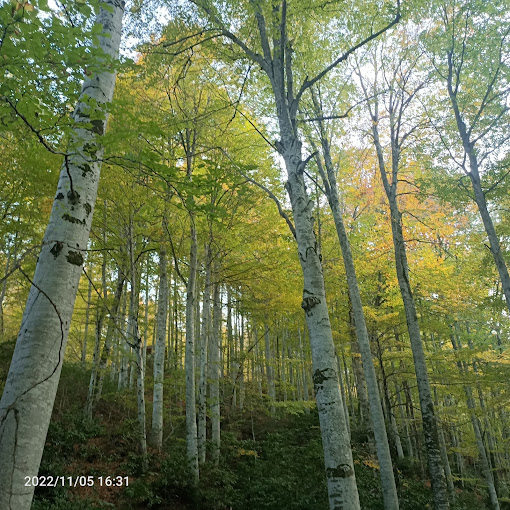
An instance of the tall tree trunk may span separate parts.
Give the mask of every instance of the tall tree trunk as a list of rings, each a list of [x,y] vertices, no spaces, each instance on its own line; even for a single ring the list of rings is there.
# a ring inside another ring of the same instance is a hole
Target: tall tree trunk
[[[354,379],[358,401],[358,422],[362,429],[367,430],[367,421],[369,418],[369,409],[367,388],[363,370],[360,349],[358,340],[355,334],[353,314],[350,314],[351,356],[352,368],[354,375]]]
[[[200,463],[204,463],[206,459],[206,451],[207,397],[208,344],[210,335],[211,323],[211,276],[212,264],[210,246],[208,243],[205,250],[206,254],[206,269],[203,299],[202,326],[200,348],[200,370],[199,391],[198,414],[198,439],[199,459]]]
[[[0,405],[0,508],[8,510],[24,510],[30,508],[34,487],[25,487],[25,477],[37,476],[59,379],[75,300],[91,226],[93,209],[96,201],[101,159],[103,151],[101,136],[106,130],[106,114],[102,105],[111,101],[115,82],[115,73],[103,72],[86,79],[73,117],[78,124],[71,136],[69,155],[61,171],[56,195],[32,283],[14,353]],[[124,4],[123,0],[105,0],[105,8],[101,8],[96,21],[102,28],[103,35],[99,39],[99,45],[110,58],[117,59]],[[86,96],[98,102],[92,113]]]
[[[197,484],[199,479],[198,452],[197,433],[196,410],[195,387],[195,303],[197,264],[197,234],[193,214],[190,212],[191,226],[190,237],[191,241],[189,271],[189,275],[187,285],[186,310],[186,338],[185,361],[186,403],[186,424],[187,456],[194,484]]]
[[[107,285],[106,274],[107,264],[106,253],[103,251],[102,272],[102,296],[98,295],[97,311],[96,334],[96,338],[93,356],[93,361],[88,393],[85,410],[85,415],[88,420],[92,420],[92,414],[94,399],[94,392],[96,388],[100,357],[100,350],[103,322],[108,310],[107,301]],[[106,200],[104,201],[103,232],[103,246],[106,246],[106,217]]]
[[[416,310],[409,277],[409,269],[403,231],[401,215],[397,200],[397,193],[398,173],[400,158],[400,149],[397,141],[392,139],[392,154],[391,167],[392,183],[389,182],[385,164],[383,147],[380,142],[377,124],[378,117],[373,117],[372,133],[377,154],[380,172],[390,209],[391,226],[395,257],[396,273],[404,308],[413,357],[423,424],[423,433],[424,437],[435,507],[436,510],[447,510],[449,506],[445,477],[441,460],[437,422],[431,392],[425,357]]]
[[[168,297],[167,268],[167,260],[165,248],[161,246],[159,256],[159,295],[158,306],[156,343],[154,347],[153,366],[154,381],[153,400],[152,429],[152,441],[156,450],[161,451],[163,442],[163,392],[165,357],[166,335],[167,319]]]
[[[112,347],[113,340],[118,333],[119,325],[118,314],[125,278],[123,271],[119,267],[116,287],[113,302],[111,306],[107,330],[105,341],[99,362],[96,378],[95,388],[93,394],[93,398],[96,403],[101,397],[103,384],[108,361]]]
[[[505,297],[507,307],[510,311],[510,278],[497,233],[487,206],[486,195],[482,188],[479,169],[479,164],[475,142],[471,138],[472,133],[463,120],[457,100],[458,86],[453,85],[454,74],[453,67],[454,65],[452,52],[448,50],[448,63],[449,71],[447,81],[447,89],[454,114],[459,134],[462,141],[464,151],[467,156],[469,163],[469,171],[466,172],[470,179],[474,194],[474,199],[477,205],[489,242],[492,255],[500,277],[503,293]]]
[[[395,254],[397,277],[404,306],[413,357],[423,424],[423,431],[430,475],[436,510],[449,509],[445,479],[440,453],[438,429],[427,370],[425,356],[422,344],[419,325],[409,279],[409,271],[400,215],[395,194],[388,195],[390,202],[392,231]]]
[[[144,372],[146,369],[147,346],[148,340],[148,335],[149,325],[148,321],[149,303],[149,293],[150,289],[149,282],[149,276],[150,256],[147,256],[146,263],[145,286],[145,299],[144,322],[143,345],[143,356]]]
[[[291,126],[286,124],[285,119],[280,119],[281,153],[285,162],[288,178],[286,186],[290,197],[295,225],[298,252],[304,279],[303,300],[301,305],[305,313],[311,344],[314,388],[319,416],[324,453],[330,508],[335,510],[348,509],[356,510],[360,508],[348,431],[340,392],[331,327],[325,293],[323,274],[316,240],[313,230],[312,203],[308,197],[303,176],[304,162],[301,157],[301,142],[293,135]]]
[[[95,339],[91,374],[85,408],[85,416],[88,420],[92,420],[92,415],[94,396],[94,390],[96,383],[97,374],[100,357],[101,341],[103,322],[105,314],[105,311],[102,305],[98,303],[96,310]]]
[[[271,414],[275,415],[276,410],[275,406],[276,396],[275,384],[274,375],[274,363],[272,358],[271,341],[270,343],[269,327],[266,321],[264,324],[265,355],[266,369],[266,375],[268,390],[271,406]]]
[[[219,464],[221,438],[220,433],[220,388],[219,390],[220,368],[221,324],[222,320],[221,315],[221,305],[219,275],[219,263],[216,259],[214,263],[213,282],[213,319],[211,340],[210,347],[210,363],[209,367],[210,381],[211,436],[212,444],[212,458],[215,464]]]
[[[244,406],[245,392],[245,363],[246,365],[246,371],[248,374],[248,362],[245,358],[244,347],[245,324],[243,315],[241,313],[240,318],[240,324],[239,347],[239,357],[240,361],[239,368],[239,408],[242,412]]]
[[[127,309],[128,291],[126,286],[126,290],[125,290],[122,304],[121,319],[119,322],[119,328],[120,330],[117,339],[118,363],[118,390],[119,390],[125,387],[126,372],[127,370],[126,343],[128,330]]]
[[[330,153],[329,144],[322,125],[320,122],[321,142],[326,169],[325,173],[320,157],[316,158],[319,170],[333,216],[344,263],[356,334],[361,355],[364,374],[367,386],[371,421],[380,468],[381,483],[385,510],[395,510],[399,508],[399,504],[384,416],[380,398],[377,380],[363,308],[353,259],[350,244],[344,224],[338,195],[336,178]],[[314,102],[318,116],[322,115],[317,99],[313,93]],[[400,440],[397,429],[396,437]],[[387,410],[391,415],[391,409]]]
[[[86,310],[85,317],[85,322],[84,335],[82,347],[81,358],[81,366],[85,369],[86,364],[88,334],[89,320],[89,316],[91,301],[92,282],[90,278],[88,281],[88,289]]]
[[[4,275],[4,279],[0,293],[0,335],[3,337],[5,333],[4,320],[4,310],[3,305],[6,293],[8,276],[10,268],[11,254],[11,250],[12,249],[8,248],[8,253],[5,270]],[[84,365],[84,363],[81,364]],[[90,281],[89,284],[90,286]],[[88,312],[88,307],[87,310]]]
[[[139,311],[139,302],[140,284],[141,280],[138,275],[137,258],[135,257],[136,243],[133,220],[133,216],[131,213],[130,218],[128,240],[128,248],[130,267],[130,276],[131,296],[129,310],[129,314],[130,334],[128,334],[128,340],[131,344],[135,354],[135,359],[131,361],[131,371],[136,373],[137,414],[138,422],[139,448],[142,459],[142,471],[144,472],[148,469],[147,446],[146,419],[144,377],[144,369],[142,353],[142,339],[139,333],[138,319]]]
[[[479,420],[475,413],[476,407],[472,392],[472,388],[469,386],[465,386],[464,389],[466,396],[467,406],[470,411],[470,417],[480,459],[481,467],[487,484],[491,506],[491,510],[499,510],[500,508],[493,475],[490,464],[490,460],[487,454],[487,451],[484,444]],[[455,351],[459,351],[461,345],[459,344],[452,333],[451,338],[452,346]],[[468,372],[468,367],[464,362],[458,361],[457,364],[460,372]]]

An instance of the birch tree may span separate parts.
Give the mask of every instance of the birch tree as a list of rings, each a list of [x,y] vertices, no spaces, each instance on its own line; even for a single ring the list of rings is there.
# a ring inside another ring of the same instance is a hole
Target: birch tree
[[[306,76],[297,90],[294,83],[293,44],[292,35],[289,36],[288,5],[286,0],[268,6],[265,2],[253,0],[246,14],[256,23],[257,39],[253,43],[234,33],[229,22],[221,18],[216,6],[196,1],[215,28],[221,31],[222,36],[239,47],[249,59],[259,66],[269,81],[276,110],[278,138],[274,144],[284,163],[288,179],[285,185],[291,203],[299,257],[304,279],[302,307],[305,313],[311,343],[315,394],[319,415],[323,444],[330,509],[335,510],[359,508],[359,497],[356,485],[352,456],[340,392],[331,327],[325,294],[324,281],[317,241],[313,228],[313,202],[309,197],[304,178],[304,172],[311,157],[304,157],[301,137],[297,128],[297,114],[300,101],[304,93],[357,49],[376,37],[398,22],[400,18],[400,11],[391,22],[347,50],[312,78]]]
[[[0,404],[0,456],[3,460],[0,466],[0,507],[15,510],[30,509],[34,487],[25,487],[25,477],[37,475],[59,379],[72,313],[88,240],[96,197],[103,149],[101,138],[105,131],[107,119],[106,106],[112,99],[116,75],[111,66],[118,56],[124,1],[108,0],[100,10],[96,20],[102,31],[98,39],[98,46],[104,53],[106,68],[84,80],[80,97],[73,115],[75,125],[61,171],[56,195],[35,273],[31,281],[31,287],[8,376]]]
[[[165,355],[166,337],[168,302],[167,256],[165,247],[161,245],[159,255],[159,296],[157,314],[157,323],[156,344],[154,350],[154,381],[153,402],[152,425],[152,440],[156,449],[161,450],[163,438],[163,389],[164,375]]]
[[[409,274],[409,269],[398,193],[399,173],[404,162],[401,158],[403,150],[415,131],[420,128],[420,120],[409,121],[407,115],[416,114],[412,110],[413,100],[422,88],[424,82],[415,76],[418,57],[414,55],[407,55],[407,47],[391,66],[388,59],[382,62],[374,56],[375,75],[371,86],[367,85],[367,79],[358,68],[357,72],[366,101],[366,107],[370,117],[372,137],[377,156],[379,171],[390,210],[392,236],[395,258],[395,267],[410,339],[417,382],[423,423],[423,429],[429,469],[436,510],[449,509],[445,477],[441,461],[437,421],[435,413],[418,319]],[[387,87],[386,105],[389,122],[389,159],[383,145],[381,102],[380,96],[382,87]]]
[[[316,155],[316,163],[333,216],[338,238],[342,253],[353,314],[356,333],[360,350],[368,393],[368,399],[370,407],[370,415],[380,467],[381,483],[385,509],[398,509],[399,505],[385,422],[371,350],[369,337],[350,244],[345,227],[339,199],[336,178],[330,149],[330,145],[323,121],[324,115],[316,93],[312,90],[312,98],[314,106],[314,111],[318,126],[319,136],[324,164],[319,154]]]
[[[485,5],[471,0],[464,0],[460,2],[442,2],[435,10],[441,17],[442,29],[422,41],[429,50],[438,81],[447,87],[449,118],[453,122],[459,136],[454,142],[463,149],[451,145],[451,136],[444,132],[444,128],[451,129],[449,125],[442,127],[441,140],[454,165],[470,180],[471,192],[466,189],[461,178],[460,183],[476,203],[489,243],[489,248],[499,275],[507,307],[510,311],[510,280],[504,249],[497,231],[491,207],[492,198],[502,186],[508,175],[507,165],[504,160],[508,154],[506,146],[510,137],[508,128],[510,108],[508,102],[510,70],[510,24],[506,15],[508,2],[490,2]]]

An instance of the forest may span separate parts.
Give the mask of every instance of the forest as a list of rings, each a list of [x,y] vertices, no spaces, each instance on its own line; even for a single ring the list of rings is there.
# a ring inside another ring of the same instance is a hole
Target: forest
[[[168,509],[173,510],[465,510],[510,508],[510,274],[510,0],[0,0],[0,483],[0,510]]]

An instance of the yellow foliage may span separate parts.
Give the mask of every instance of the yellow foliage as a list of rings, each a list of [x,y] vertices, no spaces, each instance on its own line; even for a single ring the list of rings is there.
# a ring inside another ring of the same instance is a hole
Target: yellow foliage
[[[254,450],[247,450],[243,448],[239,448],[238,451],[238,455],[241,456],[249,456],[258,457],[258,453]]]

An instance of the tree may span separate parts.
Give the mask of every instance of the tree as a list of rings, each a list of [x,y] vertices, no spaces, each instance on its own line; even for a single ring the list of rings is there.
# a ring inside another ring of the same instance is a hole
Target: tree
[[[319,413],[331,509],[359,508],[359,498],[356,486],[352,457],[339,387],[337,368],[325,293],[323,275],[316,237],[313,228],[313,203],[309,198],[303,174],[310,157],[303,159],[302,144],[297,127],[296,118],[300,100],[304,93],[357,49],[378,36],[399,21],[401,12],[388,24],[349,49],[311,79],[305,78],[296,93],[294,84],[293,43],[288,33],[289,26],[287,1],[270,6],[258,1],[252,2],[248,11],[249,19],[256,23],[257,39],[253,48],[229,29],[230,23],[221,19],[216,8],[199,1],[195,2],[207,16],[211,24],[226,38],[242,49],[246,56],[261,68],[269,80],[276,108],[279,140],[274,144],[284,162],[288,178],[286,188],[291,202],[299,257],[303,272],[304,284],[302,307],[306,316],[312,350],[315,394]],[[262,48],[262,55],[257,52]]]
[[[0,405],[0,450],[2,459],[10,459],[0,466],[0,506],[11,509],[29,509],[32,500],[34,487],[25,487],[25,477],[37,475],[59,378],[74,304],[88,240],[99,179],[101,157],[103,152],[101,137],[105,132],[107,119],[106,107],[113,95],[115,76],[112,67],[118,54],[124,2],[111,0],[99,12],[96,21],[102,28],[96,44],[104,55],[97,72],[84,80],[80,97],[73,115],[75,125],[61,171],[56,195],[26,306],[23,320]]]
[[[367,385],[370,414],[380,467],[381,481],[385,509],[398,509],[399,505],[390,451],[375,369],[372,357],[369,337],[350,244],[345,227],[339,200],[336,178],[330,149],[330,145],[324,124],[324,114],[316,92],[312,89],[313,110],[318,123],[319,140],[322,150],[323,163],[317,150],[316,162],[327,199],[332,212],[344,263],[355,328],[363,365],[363,369]]]
[[[422,40],[430,52],[438,81],[446,86],[449,103],[450,119],[454,121],[458,136],[454,143],[463,147],[460,154],[456,147],[450,148],[449,135],[443,135],[442,140],[453,162],[470,180],[473,198],[477,206],[489,241],[489,245],[500,279],[507,306],[510,311],[510,279],[502,245],[490,209],[491,196],[504,181],[508,173],[506,144],[510,136],[508,131],[509,109],[508,103],[510,67],[508,63],[510,52],[510,25],[504,13],[508,7],[507,2],[498,2],[485,5],[469,0],[458,2],[446,2],[437,7],[441,16],[441,25],[429,36]]]
[[[422,342],[415,301],[411,287],[401,211],[398,200],[399,172],[403,163],[402,154],[414,132],[421,127],[419,117],[418,121],[410,124],[407,118],[408,110],[412,112],[413,100],[422,88],[424,83],[416,71],[417,56],[406,55],[407,49],[403,49],[401,55],[391,65],[387,59],[381,61],[374,57],[374,77],[370,87],[358,66],[357,72],[364,94],[371,124],[371,133],[376,152],[380,174],[390,209],[391,227],[395,259],[396,274],[403,303],[413,356],[414,366],[417,380],[427,456],[436,510],[440,510],[449,508],[446,486],[440,453],[438,429]],[[387,88],[387,93],[382,97],[387,98],[388,134],[390,149],[388,157],[383,146],[381,129],[383,116],[380,111],[382,87]],[[379,68],[383,83],[379,83]]]

